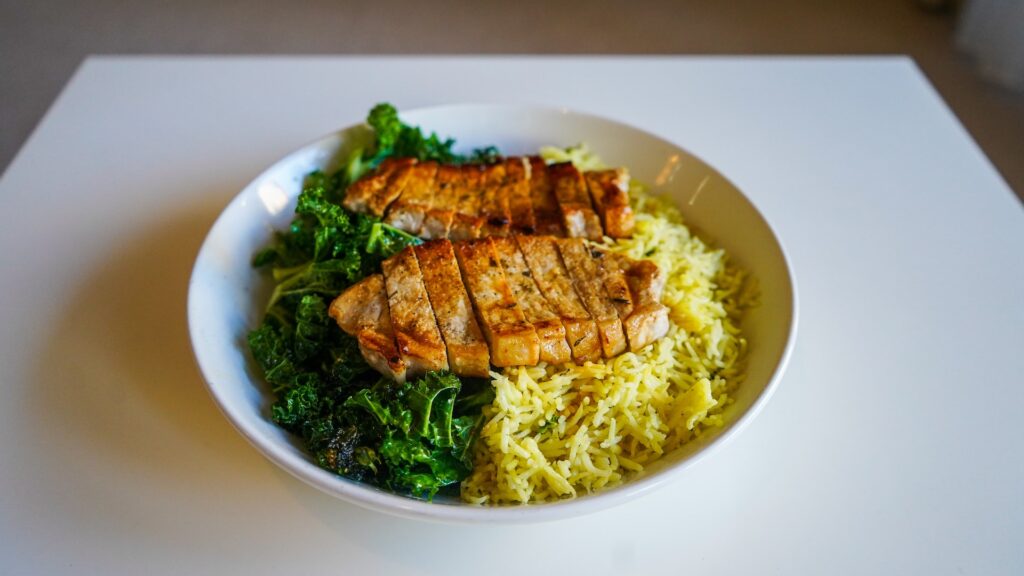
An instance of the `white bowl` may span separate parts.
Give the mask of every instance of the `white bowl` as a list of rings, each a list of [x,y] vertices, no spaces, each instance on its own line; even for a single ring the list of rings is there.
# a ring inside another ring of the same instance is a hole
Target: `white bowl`
[[[727,250],[731,258],[758,281],[761,293],[760,305],[748,312],[741,324],[749,342],[749,376],[735,393],[735,402],[727,411],[727,424],[659,460],[641,476],[615,488],[563,502],[513,507],[478,507],[440,498],[427,502],[398,495],[337,476],[317,466],[296,439],[269,420],[272,395],[247,351],[246,334],[259,323],[269,290],[268,281],[250,266],[251,255],[268,242],[274,231],[288,226],[304,176],[315,169],[333,169],[332,162],[368,137],[366,126],[356,126],[331,134],[291,154],[269,168],[238,194],[217,220],[201,248],[190,280],[188,312],[193,351],[213,398],[237,430],[271,461],[313,486],[352,503],[401,516],[448,521],[481,522],[527,522],[575,516],[618,504],[666,483],[742,429],[764,405],[779,382],[794,343],[797,321],[796,287],[783,248],[767,221],[739,190],[715,170],[685,150],[656,136],[614,121],[560,109],[494,105],[455,105],[406,112],[401,115],[406,122],[456,139],[459,150],[495,144],[506,154],[533,154],[542,144],[569,145],[585,141],[610,165],[627,166],[635,178],[677,201],[688,224],[708,241]]]

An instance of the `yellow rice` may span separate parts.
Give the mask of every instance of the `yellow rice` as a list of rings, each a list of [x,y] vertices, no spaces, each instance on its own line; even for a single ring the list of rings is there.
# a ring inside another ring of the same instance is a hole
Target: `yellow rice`
[[[608,248],[634,258],[649,258],[668,273],[662,302],[670,308],[670,330],[667,336],[637,353],[628,352],[612,359],[578,365],[515,367],[491,375],[497,398],[483,410],[485,420],[475,450],[475,468],[462,484],[461,493],[465,502],[495,506],[567,499],[619,484],[655,460],[712,427],[722,425],[722,411],[731,401],[730,394],[742,380],[746,342],[737,326],[740,313],[752,298],[743,274],[729,265],[724,251],[711,248],[689,231],[676,208],[635,185],[630,193],[636,215],[636,229],[631,239],[604,242]],[[569,149],[545,148],[540,152],[550,161],[572,161],[582,169],[602,168],[600,161],[583,145]]]

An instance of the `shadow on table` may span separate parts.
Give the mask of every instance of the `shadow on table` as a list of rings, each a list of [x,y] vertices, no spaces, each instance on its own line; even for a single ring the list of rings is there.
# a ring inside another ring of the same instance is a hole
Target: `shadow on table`
[[[191,266],[205,235],[223,204],[189,207],[160,221],[110,254],[85,277],[81,285],[69,291],[74,298],[56,305],[62,308],[43,345],[27,405],[42,428],[49,449],[37,462],[46,474],[71,475],[66,493],[54,494],[46,506],[64,522],[75,521],[88,530],[120,532],[140,529],[179,530],[181,526],[161,525],[161,519],[181,518],[182,501],[208,500],[211,504],[230,507],[233,496],[232,479],[266,475],[268,464],[235,433],[208,396],[191,354],[186,321],[186,295]]]

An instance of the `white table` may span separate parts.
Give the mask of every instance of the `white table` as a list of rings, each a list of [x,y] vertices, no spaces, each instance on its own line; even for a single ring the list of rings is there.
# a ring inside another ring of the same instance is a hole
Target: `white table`
[[[245,59],[92,58],[83,65],[0,182],[0,574],[308,573],[527,574],[573,573],[658,574],[1022,574],[1024,566],[1024,214],[1018,201],[911,61],[901,58],[549,58],[249,58]],[[621,507],[580,519],[532,526],[465,527],[424,524],[367,512],[321,494],[262,459],[215,410],[192,363],[185,325],[186,280],[201,239],[219,211],[245,183],[280,156],[325,132],[359,121],[373,104],[387,99],[402,108],[462,101],[541,102],[609,116],[670,138],[716,166],[751,197],[775,225],[793,260],[800,289],[801,331],[788,373],[766,410],[733,442],[666,488]]]

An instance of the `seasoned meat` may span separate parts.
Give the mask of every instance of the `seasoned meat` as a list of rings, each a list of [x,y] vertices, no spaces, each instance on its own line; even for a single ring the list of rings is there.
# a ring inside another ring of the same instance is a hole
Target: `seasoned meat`
[[[329,308],[329,314],[345,332],[356,337],[361,353],[369,365],[400,383],[406,380],[406,364],[399,354],[393,329],[382,275],[374,273],[351,287],[333,301]]]
[[[511,230],[516,233],[527,234],[533,234],[536,230],[536,224],[532,205],[530,181],[531,166],[527,158],[517,157],[506,159],[506,194],[508,199],[511,224]]]
[[[484,173],[480,166],[474,165],[462,166],[460,176],[451,190],[455,198],[455,213],[448,237],[452,240],[465,240],[479,237],[484,221],[480,214],[482,196],[481,191],[484,185]]]
[[[464,376],[487,377],[490,364],[489,350],[473,311],[472,305],[463,283],[451,243],[446,239],[430,241],[414,248],[434,315],[446,346],[449,365],[456,374]]]
[[[445,165],[440,165],[437,170],[434,188],[433,203],[424,218],[420,236],[426,239],[448,238],[455,214],[456,200],[454,193],[455,188],[463,178],[461,170],[457,166]]]
[[[617,259],[627,260],[623,257],[618,257],[602,248],[592,246],[588,248],[588,252],[598,272],[599,276],[612,303],[621,318],[625,318],[632,312],[634,305],[633,299],[624,271]]]
[[[628,200],[629,174],[623,169],[592,171],[584,173],[585,178],[592,200],[604,228],[605,235],[615,238],[623,238],[631,236],[634,224],[634,216]]]
[[[412,247],[407,247],[382,263],[389,306],[399,352],[407,367],[408,378],[414,378],[428,371],[448,369],[449,365],[445,347],[432,310],[416,256]]]
[[[616,238],[629,237],[634,225],[634,216],[628,199],[629,174],[623,169],[581,172],[569,162],[547,165],[541,157],[510,157],[491,165],[439,165],[433,162],[418,162],[413,158],[388,158],[376,169],[349,186],[343,203],[349,210],[383,216],[386,223],[425,238],[473,239],[483,236],[505,236],[511,233],[579,237],[596,241],[605,236]]]
[[[624,316],[620,313],[631,351],[637,351],[666,335],[669,329],[668,308],[660,303],[666,278],[663,272],[650,260],[633,260],[617,254],[607,254],[602,261],[608,269],[619,268],[629,289],[632,306],[628,313]]]
[[[404,186],[398,199],[393,202],[388,210],[384,222],[394,227],[412,234],[418,235],[422,229],[424,217],[433,204],[435,181],[438,168],[437,163],[431,161],[416,164],[412,167],[408,182]]]
[[[507,184],[508,176],[505,161],[483,167],[483,186],[480,210],[480,214],[483,219],[483,225],[480,231],[480,236],[495,236],[502,237],[507,235],[511,224],[511,218],[509,202],[509,184]]]
[[[535,222],[535,233],[541,235],[565,236],[562,214],[550,179],[546,164],[542,158],[535,156],[529,158],[531,196],[532,206]]]
[[[537,333],[540,344],[540,361],[558,365],[571,361],[571,352],[567,342],[564,326],[540,291],[526,262],[514,238],[494,238],[493,242],[503,270],[514,295],[528,322],[532,324]]]
[[[380,217],[389,205],[401,192],[410,174],[410,169],[417,161],[412,158],[390,158],[383,161],[373,173],[358,180],[347,189],[343,204],[347,208],[355,212],[370,213]]]
[[[601,239],[603,234],[599,219],[591,206],[591,200],[583,176],[571,163],[566,162],[550,165],[548,169],[549,175],[561,212],[567,236],[572,237],[580,237],[597,241]]]
[[[488,238],[455,244],[455,251],[463,277],[485,336],[490,344],[491,362],[496,366],[536,365],[539,360],[539,341],[535,329],[526,319],[514,296],[499,262],[492,240]]]
[[[606,290],[599,271],[582,239],[573,238],[558,240],[558,247],[574,287],[597,324],[603,353],[606,358],[611,358],[623,352],[627,345],[621,321],[614,302]]]
[[[597,327],[575,289],[560,255],[554,238],[550,236],[535,236],[517,235],[515,238],[527,263],[535,281],[551,307],[559,317],[566,331],[566,338],[572,352],[573,359],[578,363],[600,360],[602,349]]]

